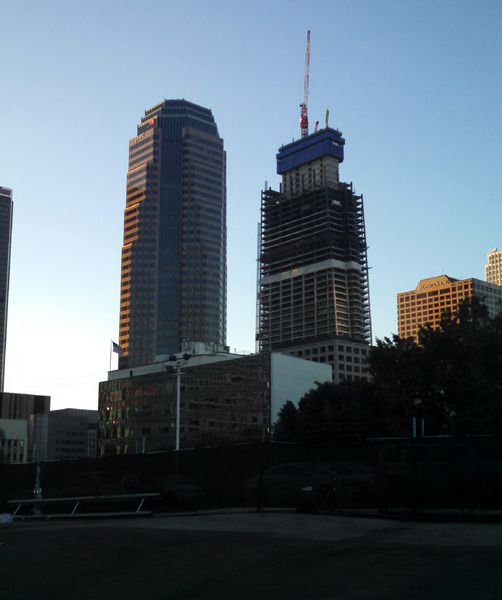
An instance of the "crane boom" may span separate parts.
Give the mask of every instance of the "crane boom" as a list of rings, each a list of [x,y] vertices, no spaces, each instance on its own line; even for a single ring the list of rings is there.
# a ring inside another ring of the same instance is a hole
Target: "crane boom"
[[[311,30],[307,31],[307,36],[305,58],[304,90],[304,96],[303,103],[300,105],[301,109],[301,117],[300,119],[301,135],[302,138],[308,136],[308,104],[309,82],[310,49],[310,31]]]

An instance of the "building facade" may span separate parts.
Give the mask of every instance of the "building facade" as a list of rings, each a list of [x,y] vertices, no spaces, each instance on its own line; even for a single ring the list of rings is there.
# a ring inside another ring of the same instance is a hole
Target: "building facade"
[[[28,394],[0,392],[0,419],[4,420],[4,423],[10,422],[14,425],[16,429],[23,427],[27,429],[26,442],[23,447],[23,460],[20,462],[29,462],[33,460],[35,439],[33,428],[32,426],[34,417],[46,414],[50,411],[50,396],[45,396]],[[22,422],[25,425],[15,425]],[[18,456],[22,454],[17,451]]]
[[[487,253],[488,262],[485,266],[485,277],[487,282],[501,286],[502,286],[502,251],[495,248]]]
[[[334,382],[368,378],[366,359],[371,338],[371,327],[366,240],[363,197],[355,194],[351,184],[339,182],[339,166],[344,158],[344,139],[340,131],[328,127],[280,148],[277,158],[277,173],[283,177],[280,191],[267,189],[262,192],[260,233],[257,338],[260,351],[276,350],[332,365]]]
[[[226,341],[226,153],[213,116],[210,110],[184,100],[165,100],[145,112],[137,129],[137,135],[129,142],[129,160],[122,254],[119,342],[123,352],[119,359],[120,369],[153,362],[157,357],[180,352],[183,341],[190,340],[224,345]]]
[[[29,447],[28,428],[28,421],[24,419],[4,419],[0,418],[0,463],[15,464],[26,463],[28,460]]]
[[[476,296],[486,305],[490,317],[497,315],[502,308],[502,287],[473,278],[459,280],[445,275],[442,275],[421,280],[415,290],[398,293],[397,297],[398,323],[398,334],[402,339],[411,337],[418,341],[419,328],[429,325],[433,328],[438,328],[444,313],[448,311],[453,314],[462,300]]]
[[[90,457],[96,457],[96,437],[98,412],[94,410],[67,408],[36,415],[32,419],[33,436],[36,447],[35,459],[40,462],[52,460],[66,460]]]
[[[7,328],[8,304],[11,245],[13,208],[12,190],[4,187],[0,187],[0,392],[3,392],[4,388],[5,356]]]
[[[50,410],[50,396],[16,393],[2,392],[0,395],[0,418],[11,419],[22,419],[29,420],[30,415],[48,413]]]
[[[323,382],[331,379],[331,369],[327,366],[276,353],[262,353],[257,355],[241,356],[227,354],[193,357],[181,366],[180,383],[180,448],[267,439],[270,435],[272,426],[282,405],[288,400],[297,404],[302,396],[315,386],[316,381]],[[98,454],[102,456],[113,454],[126,454],[175,449],[176,429],[177,384],[176,365],[171,360],[109,373],[109,380],[100,383],[99,394]]]

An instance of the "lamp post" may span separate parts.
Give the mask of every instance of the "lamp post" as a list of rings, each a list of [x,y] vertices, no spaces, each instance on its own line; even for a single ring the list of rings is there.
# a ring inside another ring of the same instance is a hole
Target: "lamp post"
[[[180,416],[181,408],[180,404],[181,396],[181,366],[189,360],[190,356],[189,354],[184,354],[180,355],[171,355],[168,360],[176,361],[176,440],[175,447],[176,451],[180,451]]]
[[[412,422],[412,437],[415,438],[424,436],[424,428],[423,405],[423,401],[419,398],[415,398],[413,401],[413,406],[414,412]]]
[[[42,491],[40,477],[40,470],[41,468],[40,463],[39,450],[37,445],[35,442],[33,449],[36,466],[35,477],[35,483],[33,493],[36,500],[42,499]],[[37,502],[33,507],[33,516],[40,516],[41,514],[40,506]]]
[[[178,452],[180,448],[180,405],[181,383],[181,360],[177,360],[176,365],[176,446],[175,448]]]
[[[417,455],[418,451],[417,445],[419,444],[418,439],[423,438],[424,432],[423,401],[418,397],[412,400],[413,408],[412,434],[411,455],[411,470],[412,479],[410,505],[411,511],[413,515],[416,515],[418,511],[418,496],[421,482],[420,480],[421,474],[418,469]]]

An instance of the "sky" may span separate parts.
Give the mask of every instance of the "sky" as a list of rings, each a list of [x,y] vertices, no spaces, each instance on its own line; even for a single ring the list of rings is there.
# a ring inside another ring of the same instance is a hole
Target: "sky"
[[[431,0],[327,0],[184,1],[0,0],[0,185],[15,190],[6,365],[5,391],[50,394],[52,408],[98,408],[98,382],[107,378],[110,340],[118,338],[120,265],[128,144],[144,111],[165,98],[184,98],[212,109],[227,152],[228,240],[228,345],[239,352],[255,350],[257,228],[261,190],[265,184],[278,188],[275,157],[278,147],[299,137],[299,105],[302,100],[306,30],[311,29],[309,120],[323,122],[326,109],[330,109],[330,125],[341,129],[347,142],[340,176],[364,196],[374,338],[382,338],[397,332],[396,293],[416,288],[419,279],[444,273],[457,278],[484,277],[485,253],[502,244],[502,118],[502,3],[497,1]]]

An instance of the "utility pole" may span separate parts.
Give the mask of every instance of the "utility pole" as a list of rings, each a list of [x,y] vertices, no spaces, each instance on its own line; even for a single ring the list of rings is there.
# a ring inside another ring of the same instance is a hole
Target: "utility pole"
[[[190,359],[190,355],[185,353],[181,355],[171,355],[169,358],[170,361],[175,361],[176,365],[176,423],[175,427],[176,435],[175,447],[176,451],[180,451],[180,423],[181,401],[181,366],[186,363]]]
[[[176,379],[177,377],[176,386],[176,451],[180,451],[180,405],[181,383],[181,360],[177,360],[176,365]]]

